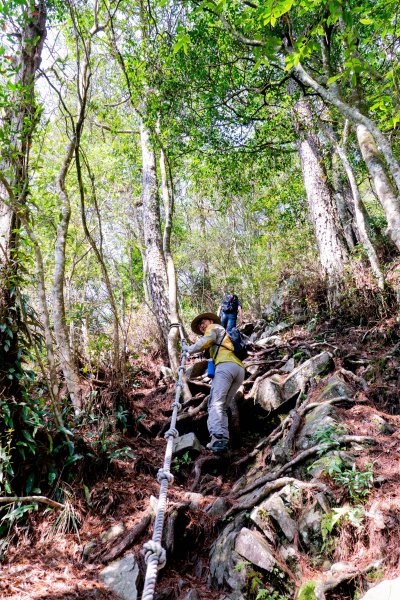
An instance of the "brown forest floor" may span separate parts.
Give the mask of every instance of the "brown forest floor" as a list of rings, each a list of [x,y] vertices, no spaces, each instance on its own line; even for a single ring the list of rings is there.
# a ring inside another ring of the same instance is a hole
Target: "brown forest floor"
[[[91,508],[85,501],[82,476],[71,487],[71,502],[82,523],[79,533],[54,533],[52,526],[57,516],[53,513],[43,514],[44,506],[31,517],[25,527],[16,532],[0,572],[0,597],[12,600],[51,600],[100,599],[115,600],[115,596],[98,581],[98,571],[105,566],[98,562],[83,562],[83,548],[88,542],[97,540],[100,533],[119,523],[123,523],[128,531],[139,520],[148,507],[150,495],[158,496],[158,486],[155,476],[163,462],[165,439],[156,435],[168,420],[168,413],[174,394],[173,386],[159,380],[160,360],[134,361],[137,373],[135,386],[128,395],[133,414],[138,418],[136,435],[124,438],[123,444],[131,447],[135,459],[129,462],[114,460],[104,473],[95,473],[97,480],[90,488]],[[367,402],[338,411],[350,434],[373,435],[379,443],[368,451],[368,457],[359,455],[359,467],[372,460],[374,467],[374,477],[379,483],[369,497],[366,509],[370,510],[379,505],[390,514],[391,506],[400,507],[400,358],[394,358],[400,338],[400,326],[392,319],[378,324],[373,328],[346,328],[337,333],[331,326],[329,341],[340,350],[340,358],[335,359],[338,368],[353,356],[362,356],[377,370],[375,378],[365,397],[360,389],[359,397]],[[209,548],[218,530],[218,523],[204,516],[200,523],[191,512],[185,526],[185,538],[181,540],[182,550],[160,573],[157,586],[160,599],[183,598],[188,589],[196,587],[202,600],[216,600],[221,597],[221,590],[210,590],[207,586]],[[344,528],[336,555],[337,560],[357,560],[363,563],[373,554],[376,547],[387,546],[386,577],[400,575],[399,545],[400,523],[394,516],[388,530],[369,532],[368,536],[357,536],[353,528]],[[182,503],[189,488],[191,465],[181,467],[169,492],[169,500]],[[225,477],[215,477],[216,496],[205,496],[204,505],[228,493],[239,474],[230,467]],[[232,453],[232,464],[244,456],[258,441],[255,432],[244,432],[243,446]],[[396,430],[390,435],[378,434],[372,416],[382,415]],[[320,339],[321,330],[309,335],[303,328],[298,327],[286,335],[287,340],[294,336],[312,341]],[[151,529],[141,537],[131,550],[137,557],[144,573],[144,563],[140,553],[141,546],[151,535]],[[343,491],[337,489],[338,499]],[[332,598],[344,597],[335,593]]]

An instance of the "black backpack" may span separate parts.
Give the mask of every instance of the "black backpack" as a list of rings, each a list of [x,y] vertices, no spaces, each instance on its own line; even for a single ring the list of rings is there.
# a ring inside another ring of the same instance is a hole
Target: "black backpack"
[[[248,345],[248,341],[246,337],[242,335],[240,331],[234,326],[229,332],[229,337],[234,347],[234,353],[241,361],[248,357],[248,351],[247,347]]]
[[[237,296],[234,294],[225,294],[222,302],[221,307],[222,311],[229,314],[230,313],[236,313],[238,309],[239,304],[239,300]]]

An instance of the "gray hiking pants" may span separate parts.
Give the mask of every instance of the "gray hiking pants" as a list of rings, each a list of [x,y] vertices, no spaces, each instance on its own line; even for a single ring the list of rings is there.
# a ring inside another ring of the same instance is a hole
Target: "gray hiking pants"
[[[244,368],[233,362],[223,362],[216,365],[214,380],[213,378],[208,405],[208,419],[207,424],[210,435],[219,436],[229,439],[228,419],[227,410],[230,402],[243,382],[245,374]]]

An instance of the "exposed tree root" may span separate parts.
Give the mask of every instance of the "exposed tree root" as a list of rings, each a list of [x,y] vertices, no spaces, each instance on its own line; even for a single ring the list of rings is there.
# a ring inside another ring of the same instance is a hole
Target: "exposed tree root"
[[[235,463],[235,466],[240,466],[247,463],[253,458],[264,448],[269,445],[272,445],[282,437],[292,418],[292,411],[267,437],[260,441],[250,453]],[[355,401],[347,396],[339,396],[323,402],[316,402],[304,405],[304,409],[301,416],[303,416],[307,412],[315,408],[326,405],[331,405],[343,403],[345,402],[354,403]],[[357,403],[365,402],[365,400],[357,400]]]
[[[11,504],[17,502],[21,503],[38,502],[46,504],[54,508],[63,509],[65,508],[65,505],[48,498],[44,496],[30,496],[22,497],[15,496],[11,497],[0,497],[0,504]]]
[[[366,380],[363,378],[355,374],[351,371],[345,369],[341,367],[342,368],[339,368],[340,373],[341,373],[361,386],[361,388],[365,391],[367,390],[369,386]]]
[[[200,478],[202,474],[202,469],[206,463],[207,464],[214,463],[221,460],[220,456],[213,455],[211,456],[204,456],[197,459],[194,464],[193,471],[194,477],[193,482],[189,490],[194,492],[198,485]]]
[[[265,484],[255,497],[253,496],[250,501],[237,504],[227,511],[226,518],[243,510],[247,510],[255,506],[273,492],[286,486],[286,485],[295,483],[297,487],[304,489],[318,489],[324,492],[328,492],[329,488],[324,484],[317,482],[304,482],[292,477],[282,477],[270,483]]]
[[[152,518],[153,512],[151,508],[149,508],[138,523],[125,535],[119,543],[112,542],[113,547],[110,550],[110,544],[105,548],[90,556],[90,563],[100,557],[101,562],[105,564],[117,558],[123,554],[125,550],[132,546],[136,541],[147,529],[150,524]]]
[[[328,450],[351,443],[369,443],[374,444],[376,443],[375,439],[367,436],[360,436],[346,435],[337,437],[334,441],[323,445],[319,444],[301,452],[294,458],[279,469],[275,473],[265,476],[254,482],[246,488],[235,494],[234,497],[238,497],[250,492],[259,487],[265,483],[273,481],[277,479],[293,466],[320,452],[323,447],[326,453]]]
[[[351,568],[349,564],[349,569],[343,572],[333,573],[330,570],[326,575],[324,580],[318,581],[314,591],[316,600],[326,600],[326,596],[325,593],[334,589],[342,583],[346,581],[350,580],[359,575],[365,574],[372,569],[378,569],[382,564],[382,560],[378,560],[370,563],[361,569],[355,566]]]

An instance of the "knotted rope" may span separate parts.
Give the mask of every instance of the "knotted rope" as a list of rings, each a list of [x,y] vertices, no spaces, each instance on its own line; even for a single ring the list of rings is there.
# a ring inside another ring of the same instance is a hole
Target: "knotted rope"
[[[170,471],[174,443],[174,439],[178,436],[178,432],[176,428],[177,415],[181,407],[180,398],[182,386],[183,374],[185,370],[185,362],[188,354],[186,350],[187,345],[184,336],[182,326],[178,323],[173,323],[170,327],[179,327],[182,349],[178,380],[176,386],[176,392],[174,401],[172,405],[173,410],[171,420],[170,427],[164,435],[167,441],[163,467],[157,472],[157,479],[160,485],[159,495],[152,539],[144,544],[143,550],[147,567],[143,591],[142,596],[142,600],[153,600],[154,593],[158,570],[164,567],[166,562],[166,551],[161,545],[167,500],[168,485],[173,482],[174,478]]]

